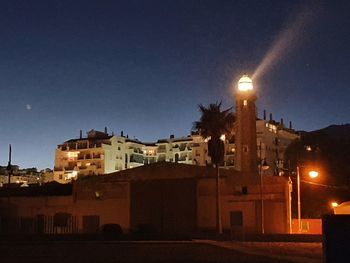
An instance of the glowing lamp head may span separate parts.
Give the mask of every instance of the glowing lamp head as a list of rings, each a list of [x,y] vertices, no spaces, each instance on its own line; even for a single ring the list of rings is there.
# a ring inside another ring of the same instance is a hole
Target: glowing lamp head
[[[310,170],[309,175],[311,178],[315,178],[318,177],[319,173],[316,171],[311,171]]]
[[[252,81],[247,75],[243,75],[238,82],[238,90],[241,91],[248,91],[253,90],[253,85]]]
[[[338,203],[336,202],[331,202],[331,207],[333,208],[338,207]]]

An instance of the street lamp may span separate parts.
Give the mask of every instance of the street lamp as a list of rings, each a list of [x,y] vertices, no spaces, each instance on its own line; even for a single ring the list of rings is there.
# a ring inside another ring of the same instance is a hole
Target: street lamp
[[[219,165],[216,167],[217,171],[216,176],[217,174],[216,181],[216,190],[217,198],[216,196],[217,206],[217,223],[218,233],[221,235],[223,231],[222,223],[221,206],[221,189],[220,178]],[[225,134],[220,135],[220,139],[225,146],[225,142],[226,138]],[[224,154],[225,156],[225,152],[224,150]]]
[[[331,207],[334,208],[338,206],[338,203],[336,202],[331,202]]]
[[[260,180],[260,189],[261,207],[261,233],[263,234],[265,233],[264,228],[264,208],[263,191],[263,182],[262,171],[265,171],[269,169],[269,165],[267,163],[265,158],[259,166]]]
[[[297,194],[298,212],[298,228],[299,234],[301,231],[301,209],[300,192],[300,170],[299,172],[301,166],[297,166]],[[312,170],[313,171],[309,171],[308,175],[309,173],[310,178],[315,178],[320,174],[316,171]]]

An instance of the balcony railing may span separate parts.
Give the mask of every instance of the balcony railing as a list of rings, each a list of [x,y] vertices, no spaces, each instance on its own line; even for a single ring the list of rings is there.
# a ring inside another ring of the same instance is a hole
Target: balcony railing
[[[157,151],[157,153],[166,153],[166,149],[160,148],[158,148]]]
[[[143,164],[144,162],[144,157],[141,155],[137,155],[133,154],[131,155],[130,156],[130,162],[133,162]]]

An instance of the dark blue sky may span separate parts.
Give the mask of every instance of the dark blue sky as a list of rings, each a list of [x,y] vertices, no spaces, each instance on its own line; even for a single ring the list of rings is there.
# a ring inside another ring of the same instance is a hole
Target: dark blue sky
[[[213,1],[170,0],[154,1],[11,1],[0,2],[0,86],[1,90],[0,163],[6,165],[8,144],[13,143],[13,162],[23,167],[53,167],[55,146],[68,139],[78,137],[80,128],[85,132],[91,128],[103,130],[106,125],[109,131],[121,132],[144,141],[151,141],[174,134],[178,137],[190,133],[192,122],[200,117],[196,106],[222,100],[225,107],[233,106],[232,82],[245,72],[252,75],[282,30],[286,30],[300,11],[306,8],[311,12],[312,20],[309,25],[297,32],[297,45],[283,48],[277,63],[268,69],[257,81],[259,116],[264,108],[277,119],[292,120],[296,129],[313,130],[330,125],[350,122],[350,93],[348,76],[350,71],[350,4],[345,1]]]

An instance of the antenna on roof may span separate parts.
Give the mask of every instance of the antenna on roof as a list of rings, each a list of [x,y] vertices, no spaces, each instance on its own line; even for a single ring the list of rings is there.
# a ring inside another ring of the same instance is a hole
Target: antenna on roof
[[[9,144],[9,159],[7,168],[8,172],[8,184],[10,184],[10,179],[12,170],[11,159],[12,155],[12,151],[11,144]]]

